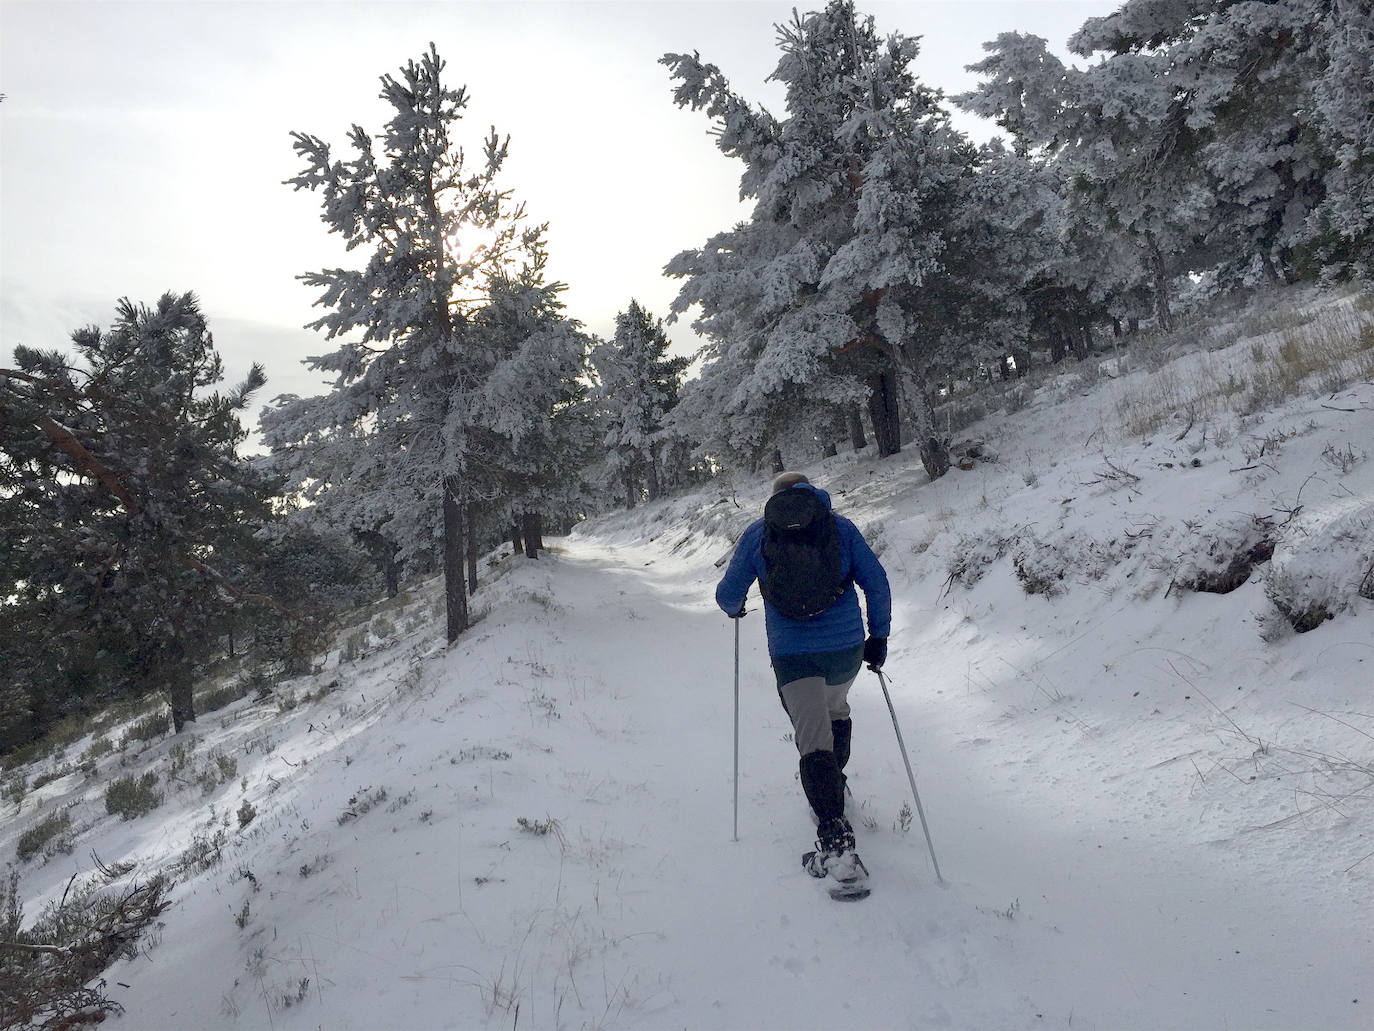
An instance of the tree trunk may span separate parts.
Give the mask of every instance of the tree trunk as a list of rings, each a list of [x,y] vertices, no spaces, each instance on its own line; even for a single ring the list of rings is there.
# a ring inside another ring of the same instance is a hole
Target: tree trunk
[[[1260,251],[1260,256],[1263,273],[1268,284],[1273,285],[1280,285],[1285,282],[1285,278],[1280,272],[1268,251]]]
[[[1081,361],[1089,357],[1091,346],[1091,332],[1085,320],[1070,315],[1066,316],[1067,322],[1067,331],[1072,342],[1073,350],[1076,358]]]
[[[884,371],[872,375],[869,379],[870,392],[868,407],[880,458],[886,457],[900,453],[901,447],[899,417],[899,405],[895,381],[891,373]]]
[[[173,639],[161,648],[158,660],[163,676],[167,678],[171,705],[174,733],[181,733],[187,724],[196,721],[193,692],[195,680],[191,670],[186,663],[184,647],[180,640]]]
[[[466,539],[467,587],[469,595],[474,594],[478,586],[478,543],[476,531],[476,504],[469,501],[466,507],[466,522],[467,530]]]
[[[170,695],[174,732],[181,733],[188,723],[194,723],[196,719],[193,691],[193,678],[181,672],[170,689]]]
[[[857,452],[867,446],[867,443],[860,410],[857,404],[847,406],[847,419],[851,442],[854,451]]]
[[[1173,323],[1169,300],[1168,278],[1163,255],[1155,239],[1150,236],[1148,246],[1148,255],[1154,286],[1156,316],[1160,328],[1166,331],[1172,330]]]
[[[396,559],[396,548],[388,543],[387,549],[383,557],[383,570],[388,598],[393,599],[399,594],[399,583],[400,565]]]
[[[1057,323],[1051,327],[1050,349],[1051,363],[1056,364],[1064,360],[1067,354],[1067,350],[1064,340]]]
[[[523,538],[519,519],[512,516],[510,532],[510,539],[513,546],[513,554],[518,555],[523,551]]]
[[[646,456],[646,487],[649,501],[655,501],[661,496],[662,492],[658,474],[655,449],[651,446]]]
[[[935,422],[935,413],[924,384],[917,376],[913,375],[908,379],[908,385],[920,455],[924,468],[932,481],[941,477],[949,470],[951,463],[948,441],[940,439]]]
[[[469,612],[463,577],[464,551],[463,542],[462,507],[459,496],[459,488],[455,477],[445,477],[444,486],[443,517],[444,527],[444,577],[446,608],[446,625],[447,643],[452,644],[469,625]]]
[[[626,500],[627,510],[633,510],[636,506],[638,498],[638,490],[633,473],[632,468],[627,466],[624,473],[623,482],[626,494]]]
[[[775,448],[773,454],[773,472],[776,474],[786,471],[786,469],[780,449]]]
[[[542,537],[542,521],[539,513],[525,512],[523,516],[523,533],[525,548],[525,553],[528,558],[537,559],[539,550],[543,550]]]

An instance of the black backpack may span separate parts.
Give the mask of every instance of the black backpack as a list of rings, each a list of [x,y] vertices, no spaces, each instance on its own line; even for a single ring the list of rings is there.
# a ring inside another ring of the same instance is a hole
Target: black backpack
[[[813,490],[790,488],[774,494],[764,508],[765,529],[762,544],[765,573],[759,585],[764,599],[786,618],[801,621],[813,619],[834,604],[849,587],[853,577],[843,576],[843,556],[838,525],[833,514]]]

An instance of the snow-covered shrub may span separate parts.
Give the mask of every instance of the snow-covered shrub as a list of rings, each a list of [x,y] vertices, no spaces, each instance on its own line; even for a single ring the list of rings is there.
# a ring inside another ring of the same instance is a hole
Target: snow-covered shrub
[[[216,828],[212,833],[198,834],[194,835],[190,844],[178,858],[173,867],[175,874],[182,877],[191,876],[204,872],[218,865],[222,858],[222,850],[228,839],[227,834],[223,828]]]
[[[1030,406],[1035,394],[1034,387],[1029,384],[1018,384],[1004,394],[1004,412],[1009,415],[1024,410]]]
[[[1339,449],[1333,444],[1328,443],[1321,456],[1323,460],[1342,475],[1346,475],[1367,458],[1367,453],[1362,451],[1357,454],[1351,444],[1347,443],[1343,449]]]
[[[148,772],[137,778],[126,776],[113,781],[106,790],[105,805],[108,813],[120,815],[123,820],[131,820],[146,814],[159,807],[163,801],[163,793],[155,789],[158,778],[156,773]]]
[[[1345,499],[1327,507],[1307,512],[1286,526],[1274,553],[1272,569],[1266,584],[1266,595],[1299,633],[1310,630],[1374,593],[1370,569],[1374,569],[1374,498],[1368,496]]]
[[[68,765],[54,765],[53,767],[34,776],[31,787],[36,790],[63,778],[72,773],[72,767]]]
[[[159,706],[159,711],[135,722],[129,726],[124,735],[121,745],[121,749],[132,742],[145,742],[157,739],[167,734],[170,728],[166,710]]]
[[[36,824],[21,834],[17,843],[17,858],[24,863],[42,851],[45,858],[60,852],[70,854],[74,849],[74,838],[71,832],[71,817],[65,810],[59,810],[50,813]]]
[[[84,760],[97,760],[102,757],[111,754],[115,749],[114,743],[108,736],[98,735],[93,737],[84,755]]]
[[[948,585],[958,584],[966,588],[971,588],[979,581],[994,562],[1005,555],[1016,539],[1014,531],[1008,536],[989,530],[975,535],[961,535],[947,564]]]
[[[0,799],[7,803],[13,802],[16,806],[20,805],[29,787],[27,775],[21,768],[4,777],[0,782]]]
[[[137,956],[139,937],[166,907],[171,883],[161,875],[114,893],[102,892],[104,877],[87,879],[46,907],[41,917],[28,927],[23,927],[23,907],[18,895],[18,873],[13,871],[7,881],[0,881],[0,942],[25,942],[45,949],[42,953],[19,949],[0,950],[0,994],[6,1026],[45,1031],[103,1023],[107,1015],[120,1013],[122,1008],[104,995],[106,981],[98,976],[117,959]]]
[[[208,690],[196,696],[196,708],[198,713],[202,715],[222,709],[245,695],[249,688],[247,682],[231,680]]]
[[[1172,581],[1176,588],[1202,592],[1223,594],[1235,590],[1247,582],[1255,565],[1268,560],[1273,555],[1275,530],[1271,519],[1263,516],[1245,515],[1230,515],[1205,528],[1199,527],[1186,535],[1181,543]],[[1173,541],[1166,540],[1161,543],[1166,550]]]
[[[362,787],[348,801],[348,807],[338,816],[337,821],[341,826],[359,818],[387,799],[388,795],[386,787],[378,787],[374,789],[369,787]]]
[[[1071,561],[1069,553],[1058,544],[1042,540],[1031,534],[1017,542],[1012,554],[1012,561],[1016,576],[1027,594],[1041,594],[1052,597],[1062,594],[1065,590],[1063,583]]]
[[[1063,594],[1071,582],[1089,583],[1102,580],[1134,551],[1135,542],[1132,538],[1099,540],[1076,533],[1043,539],[1027,532],[1020,536],[1012,550],[1012,560],[1015,573],[1027,594],[1041,594],[1051,597]]]

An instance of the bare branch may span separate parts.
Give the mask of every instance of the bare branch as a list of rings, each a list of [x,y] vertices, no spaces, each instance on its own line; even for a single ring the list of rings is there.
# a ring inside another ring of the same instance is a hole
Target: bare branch
[[[49,417],[44,416],[38,424],[54,445],[71,456],[79,466],[95,478],[120,500],[130,515],[138,515],[142,506],[118,477],[85,448],[72,432]]]

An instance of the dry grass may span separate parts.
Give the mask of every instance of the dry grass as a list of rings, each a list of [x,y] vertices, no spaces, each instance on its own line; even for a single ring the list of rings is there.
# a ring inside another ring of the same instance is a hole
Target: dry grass
[[[1117,405],[1123,431],[1129,436],[1145,436],[1171,425],[1206,419],[1224,413],[1245,415],[1268,409],[1292,397],[1333,394],[1351,383],[1374,378],[1374,296],[1366,294],[1354,298],[1351,306],[1330,307],[1310,315],[1292,306],[1252,314],[1230,332],[1231,344],[1249,340],[1247,348],[1200,352],[1163,366],[1140,386],[1124,391]]]

